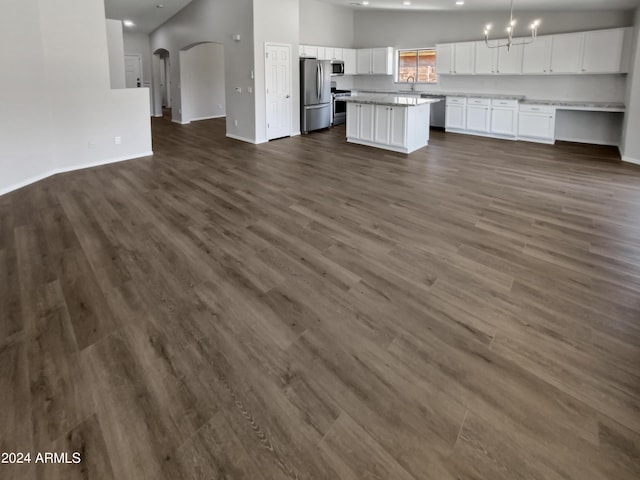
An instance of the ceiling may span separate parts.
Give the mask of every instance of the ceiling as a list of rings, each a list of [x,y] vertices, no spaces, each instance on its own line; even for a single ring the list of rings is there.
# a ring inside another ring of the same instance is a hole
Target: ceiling
[[[193,0],[105,0],[105,4],[106,18],[118,20],[130,20],[134,22],[135,26],[131,27],[124,27],[126,31],[150,33],[189,4]],[[162,5],[162,8],[158,8],[157,5]]]
[[[465,6],[456,6],[456,0],[411,0],[411,6],[403,6],[403,0],[369,0],[369,5],[365,6],[361,5],[362,0],[318,0],[323,2],[355,8],[359,10],[372,9],[417,10],[448,11],[479,11],[486,10],[493,11],[510,8],[510,0],[465,0]],[[527,11],[536,10],[570,10],[615,10],[632,9],[640,6],[640,0],[514,0],[514,9]]]

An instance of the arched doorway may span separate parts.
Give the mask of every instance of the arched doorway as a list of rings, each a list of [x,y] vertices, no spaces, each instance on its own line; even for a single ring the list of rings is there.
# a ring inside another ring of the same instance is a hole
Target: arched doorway
[[[171,118],[172,99],[171,94],[171,65],[170,52],[165,49],[161,48],[154,51],[153,58],[153,75],[158,81],[153,83],[158,87],[154,89],[154,116],[159,117],[166,115]]]

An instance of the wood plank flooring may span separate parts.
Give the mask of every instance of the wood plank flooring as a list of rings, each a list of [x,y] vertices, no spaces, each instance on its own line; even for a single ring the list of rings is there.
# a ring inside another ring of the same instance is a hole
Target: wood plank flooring
[[[155,157],[59,175],[0,198],[0,452],[81,452],[81,465],[0,465],[0,479],[208,479],[388,479],[393,480],[640,479],[640,168],[620,163],[615,148],[569,144],[549,146],[432,132],[431,146],[408,156],[346,144],[343,127],[257,146],[224,138],[224,120],[202,121],[185,127],[153,119]]]

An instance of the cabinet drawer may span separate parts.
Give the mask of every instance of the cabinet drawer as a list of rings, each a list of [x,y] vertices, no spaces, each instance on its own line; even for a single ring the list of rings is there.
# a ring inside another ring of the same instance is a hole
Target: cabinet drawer
[[[446,104],[449,105],[466,105],[466,100],[468,100],[464,97],[453,97],[447,96],[446,99]]]
[[[511,100],[497,99],[493,99],[492,102],[492,106],[495,107],[517,107],[518,105],[518,100]]]
[[[467,100],[467,104],[470,105],[489,106],[491,102],[491,99],[485,98],[468,98]]]
[[[555,114],[555,107],[547,105],[522,104],[520,107],[520,112],[535,113],[542,113]]]

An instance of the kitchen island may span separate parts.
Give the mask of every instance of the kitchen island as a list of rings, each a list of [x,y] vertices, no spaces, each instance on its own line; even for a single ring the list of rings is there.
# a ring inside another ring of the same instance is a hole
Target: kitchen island
[[[430,125],[430,105],[441,100],[434,98],[418,98],[414,96],[393,95],[385,96],[360,95],[340,98],[340,100],[347,102],[347,121],[346,129],[348,142],[360,144],[403,153],[411,153],[428,145]]]

